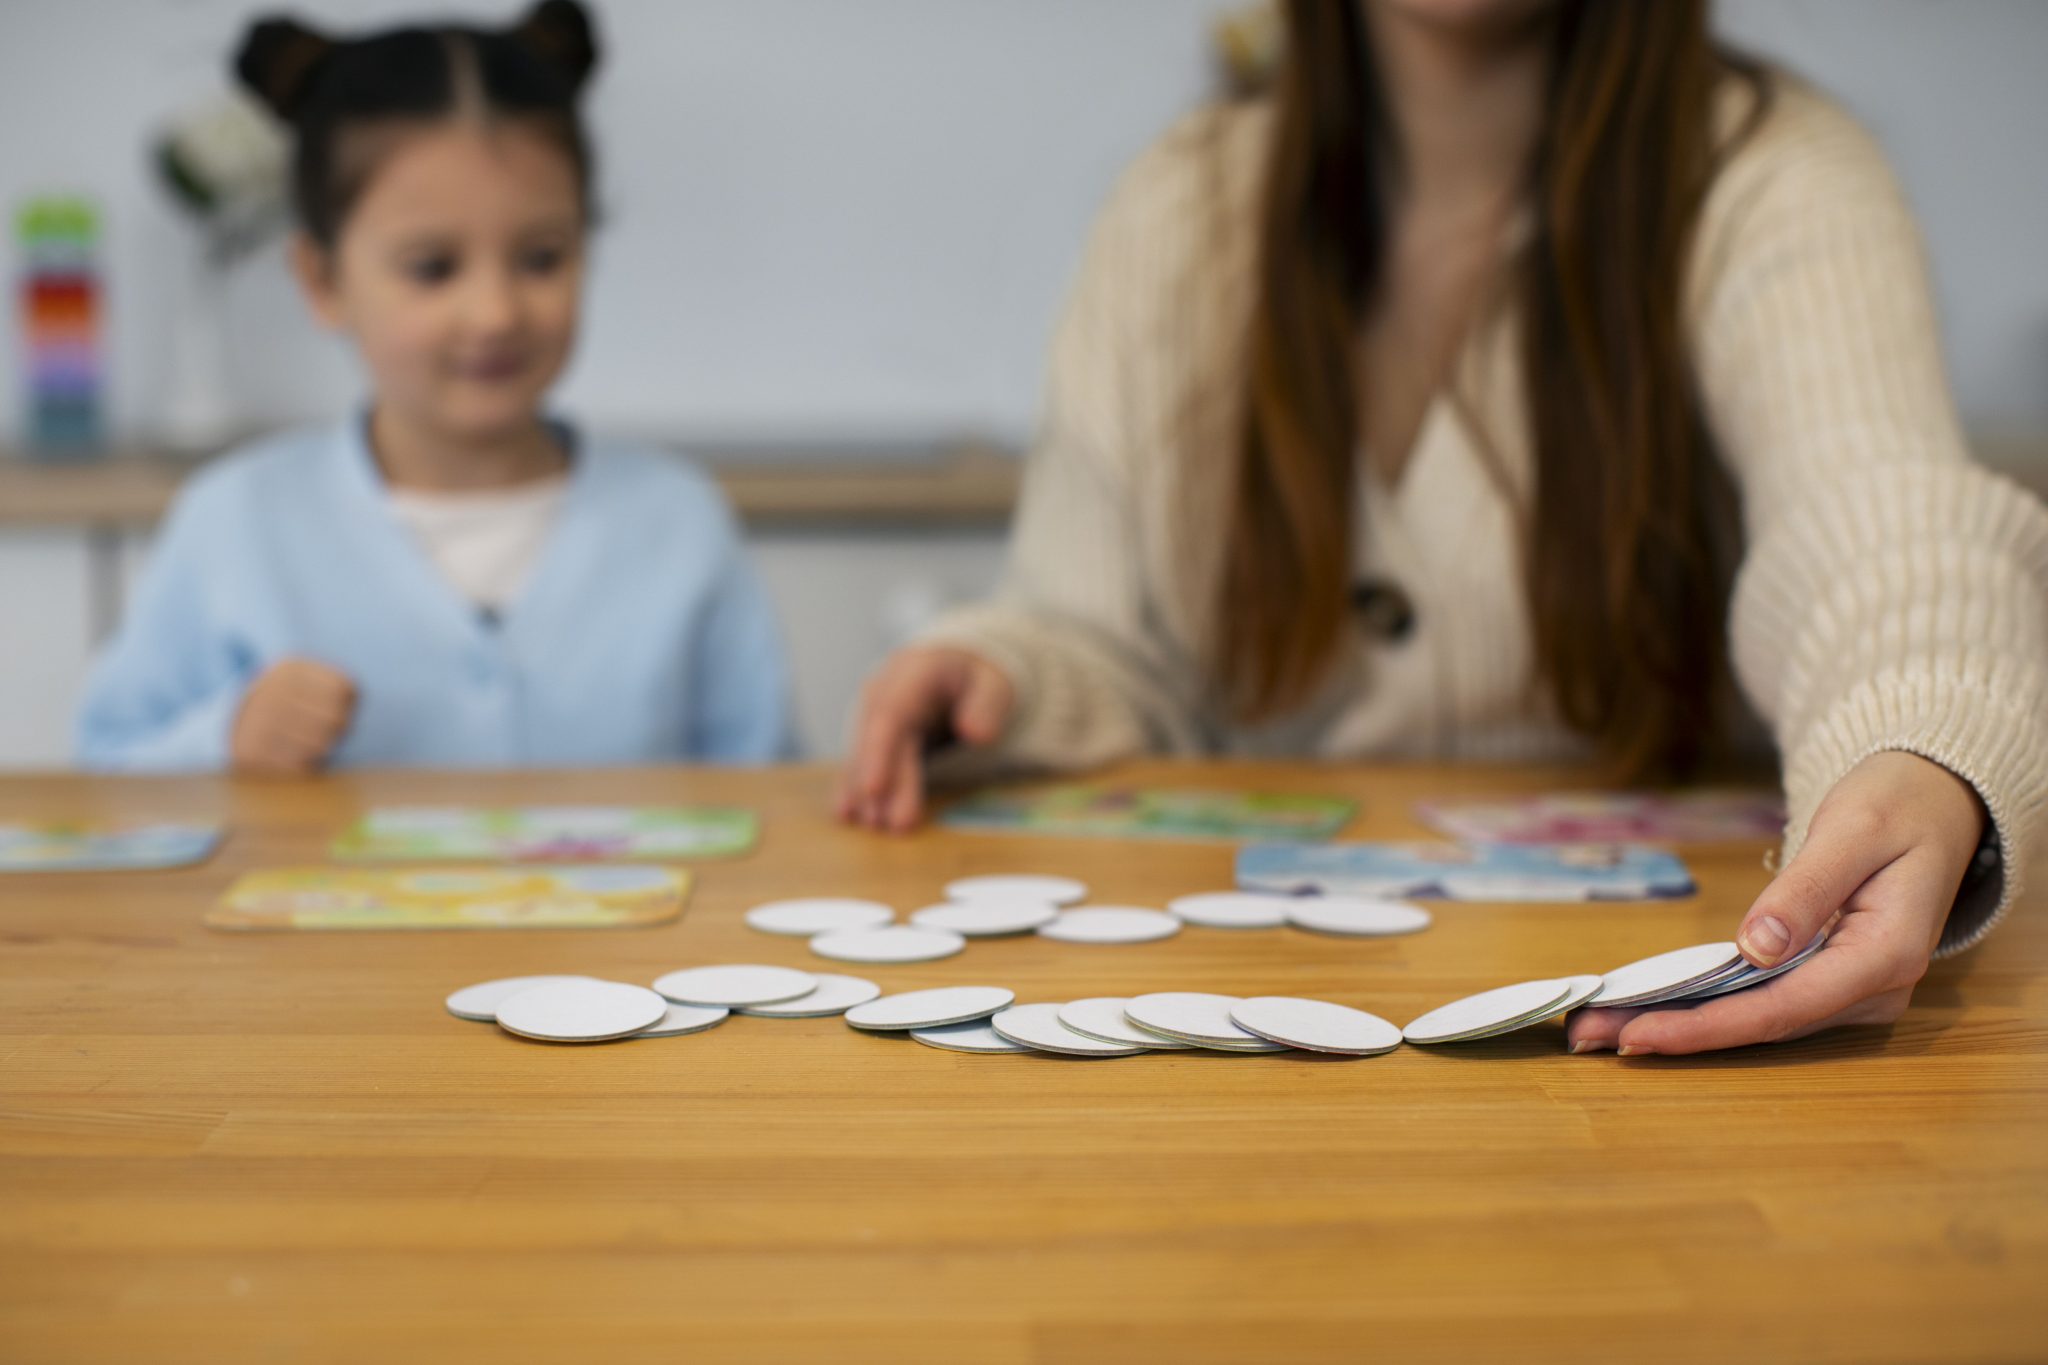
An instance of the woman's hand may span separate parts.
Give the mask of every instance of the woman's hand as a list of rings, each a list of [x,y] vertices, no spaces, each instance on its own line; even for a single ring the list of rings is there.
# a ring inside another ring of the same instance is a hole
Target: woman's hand
[[[1798,1038],[1838,1025],[1894,1022],[1903,1013],[1939,939],[1956,892],[1981,840],[1986,814],[1973,788],[1945,768],[1907,752],[1882,752],[1864,759],[1832,788],[1817,809],[1800,852],[1763,891],[1746,915],[1737,940],[1749,961],[1765,967],[1795,953],[1839,915],[1827,946],[1806,963],[1762,985],[1685,1007],[1585,1010],[1571,1017],[1567,1034],[1574,1053],[1617,1047],[1622,1055],[1681,1054]]]
[[[1014,689],[1008,677],[992,663],[968,651],[943,647],[912,647],[892,655],[865,687],[854,728],[854,742],[836,807],[841,820],[898,832],[912,828],[921,816],[924,793],[923,757],[933,741],[948,735],[967,745],[991,744],[1001,735],[1014,703]]]

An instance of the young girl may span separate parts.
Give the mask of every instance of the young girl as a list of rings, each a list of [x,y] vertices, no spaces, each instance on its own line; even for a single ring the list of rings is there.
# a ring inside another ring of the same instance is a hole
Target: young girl
[[[1290,0],[1285,70],[1272,97],[1198,116],[1133,168],[1098,228],[1053,356],[1045,432],[1027,477],[1005,591],[889,661],[868,689],[841,802],[846,818],[891,829],[919,818],[926,745],[946,733],[1013,763],[1067,768],[1145,751],[1601,760],[1624,780],[1681,776],[1729,729],[1721,692],[1731,673],[1776,734],[1791,814],[1784,867],[1738,926],[1752,962],[1779,962],[1839,915],[1827,951],[1764,987],[1681,1009],[1574,1014],[1573,1048],[1680,1054],[1898,1018],[1931,954],[1975,944],[2004,911],[2048,798],[2048,520],[2037,501],[1969,464],[1945,386],[1933,309],[1911,216],[1868,135],[1813,91],[1715,49],[1703,0]]]
[[[172,511],[129,617],[93,674],[81,720],[81,758],[97,769],[307,772],[332,764],[523,766],[778,758],[791,748],[786,667],[768,602],[714,484],[673,457],[587,438],[540,410],[573,342],[590,217],[591,163],[575,101],[597,58],[585,12],[569,0],[548,0],[510,31],[410,28],[338,42],[283,20],[256,24],[237,58],[240,78],[294,128],[295,272],[316,315],[356,345],[374,393],[363,413],[263,442],[197,476]]]

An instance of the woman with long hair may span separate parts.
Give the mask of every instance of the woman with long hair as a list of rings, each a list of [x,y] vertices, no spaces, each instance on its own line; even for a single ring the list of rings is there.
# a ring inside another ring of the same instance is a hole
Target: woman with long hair
[[[1782,869],[1744,917],[1738,940],[1755,963],[1782,961],[1833,921],[1830,950],[1767,986],[1676,1011],[1582,1011],[1570,1023],[1574,1051],[1688,1053],[1897,1018],[1932,955],[1975,944],[2004,912],[2048,790],[2048,518],[2034,499],[1969,463],[1948,393],[1918,235],[1880,152],[1857,124],[1805,85],[1717,47],[1701,0],[1289,0],[1285,60],[1270,94],[1198,113],[1129,170],[1096,230],[1052,356],[1046,428],[1028,470],[1004,588],[887,661],[864,696],[840,805],[850,821],[903,829],[920,818],[926,752],[942,737],[1015,766],[1075,768],[1142,752],[1596,761],[1618,781],[1682,780],[1765,722],[1781,757],[1790,816]]]

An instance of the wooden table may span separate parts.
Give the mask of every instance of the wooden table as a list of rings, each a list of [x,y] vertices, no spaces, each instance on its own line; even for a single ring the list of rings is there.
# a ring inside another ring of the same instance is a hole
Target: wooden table
[[[904,527],[1004,526],[1013,510],[1023,461],[1013,452],[983,439],[792,450],[785,445],[748,447],[648,440],[649,447],[689,449],[711,473],[739,516],[753,529],[845,525]],[[68,463],[35,461],[0,448],[0,529],[84,529],[103,536],[149,529],[162,517],[182,484],[203,462],[203,457],[138,446],[116,450],[93,459]]]
[[[1555,1025],[1496,1041],[1357,1060],[1166,1053],[1113,1061],[955,1055],[821,1021],[735,1020],[704,1035],[581,1049],[529,1044],[442,1011],[450,988],[499,975],[569,970],[643,981],[679,965],[727,960],[829,965],[739,922],[748,904],[780,895],[847,892],[917,907],[962,873],[1040,867],[1082,875],[1104,900],[1148,902],[1229,882],[1227,849],[924,833],[896,840],[837,829],[823,816],[829,773],[805,768],[753,773],[646,771],[539,776],[363,775],[302,784],[21,779],[0,782],[0,816],[223,816],[234,833],[210,866],[174,874],[11,878],[0,890],[0,1360],[974,1361],[1610,1360],[2003,1361],[2048,1358],[2048,918],[2028,904],[1978,952],[1935,968],[1901,1024],[1698,1060],[1565,1056]],[[638,932],[234,936],[201,927],[202,910],[243,869],[319,861],[334,830],[374,801],[739,801],[762,811],[766,833],[751,858],[709,864],[680,923]],[[1512,979],[1586,971],[1728,932],[1765,877],[1752,846],[1689,854],[1705,892],[1689,902],[1591,907],[1446,906],[1428,934],[1384,941],[1194,930],[1159,945],[1089,948],[1033,939],[981,942],[951,961],[872,971],[888,989],[989,981],[1038,1000],[1176,988],[1325,995],[1402,1020],[1448,998]],[[1180,784],[1353,793],[1368,803],[1354,835],[1409,835],[1417,796],[1554,787],[1564,772],[1153,765],[1119,776]]]

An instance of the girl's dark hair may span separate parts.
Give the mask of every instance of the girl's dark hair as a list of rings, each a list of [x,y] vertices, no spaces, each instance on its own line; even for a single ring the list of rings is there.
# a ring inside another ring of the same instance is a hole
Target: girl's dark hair
[[[367,129],[468,113],[519,120],[554,140],[575,166],[587,210],[594,163],[578,110],[578,96],[599,58],[590,16],[575,0],[544,0],[509,29],[485,30],[455,25],[401,28],[354,39],[334,40],[288,17],[265,18],[251,25],[234,60],[237,78],[294,130],[291,197],[300,226],[321,246],[331,246],[373,169],[356,135]]]

